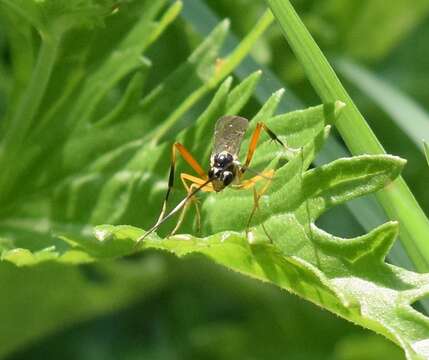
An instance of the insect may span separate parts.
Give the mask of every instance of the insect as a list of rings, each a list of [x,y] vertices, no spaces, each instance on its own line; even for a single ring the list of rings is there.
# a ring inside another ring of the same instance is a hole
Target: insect
[[[228,187],[239,189],[254,189],[254,205],[248,220],[246,233],[250,225],[251,220],[258,206],[258,200],[268,188],[269,182],[274,174],[274,170],[269,170],[259,174],[249,167],[257,146],[262,130],[266,132],[272,140],[287,148],[274,132],[261,122],[257,123],[256,127],[251,137],[244,165],[239,161],[238,157],[242,141],[249,124],[248,119],[238,116],[224,116],[218,119],[215,126],[213,148],[210,160],[210,166],[207,174],[186,148],[181,144],[176,142],[172,147],[172,158],[166,195],[157,222],[143,235],[137,239],[136,246],[150,234],[155,231],[167,220],[181,210],[178,221],[170,235],[174,235],[182,223],[189,205],[193,202],[196,207],[197,223],[199,228],[201,221],[200,211],[195,196],[197,192],[219,192]],[[180,202],[165,216],[167,204],[174,183],[177,152],[178,152],[200,177],[181,172],[180,177],[188,195]],[[256,192],[255,184],[262,179],[268,180],[267,184],[260,190]],[[244,180],[243,176],[247,171],[256,173],[254,177]]]

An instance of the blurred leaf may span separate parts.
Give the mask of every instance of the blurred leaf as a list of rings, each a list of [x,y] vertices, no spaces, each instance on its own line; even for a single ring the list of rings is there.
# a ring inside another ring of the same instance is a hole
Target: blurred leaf
[[[242,40],[233,51],[223,58],[217,59],[217,63],[214,69],[214,72],[211,77],[207,82],[205,87],[203,87],[196,92],[192,93],[188,96],[187,100],[183,105],[184,108],[180,107],[174,111],[161,127],[155,130],[155,137],[151,140],[155,143],[160,140],[171,126],[176,122],[178,117],[182,115],[185,111],[185,109],[194,103],[204,94],[209,90],[214,88],[221,81],[232,71],[233,71],[250,51],[257,40],[269,26],[273,20],[272,14],[268,11],[266,11],[251,31]]]
[[[84,88],[74,106],[74,110],[70,114],[70,119],[73,119],[74,127],[78,129],[83,126],[87,126],[92,116],[95,109],[100,102],[113,87],[126,75],[132,71],[142,66],[142,55],[145,51],[162,33],[165,29],[176,17],[181,9],[181,2],[176,2],[166,11],[158,22],[154,22],[154,18],[158,15],[163,5],[163,1],[154,1],[152,2],[146,2],[147,6],[143,10],[142,16],[139,20],[118,45],[108,58],[104,60],[103,64],[87,78]]]
[[[427,15],[425,20],[417,27],[399,44],[394,48],[391,54],[376,66],[376,72],[381,75],[392,84],[393,84],[414,99],[429,112],[427,101],[428,95],[427,86],[428,68],[426,65],[426,59],[429,55],[429,47],[426,41],[429,35],[429,18]]]
[[[424,149],[426,157],[428,164],[429,166],[429,147],[428,143],[424,141],[423,143],[424,145]]]
[[[387,113],[394,122],[412,141],[419,150],[421,149],[421,137],[425,134],[429,134],[429,114],[409,97],[382,80],[373,73],[354,63],[343,57],[335,62],[341,74],[351,81],[353,85],[357,87],[386,113]]]
[[[44,1],[24,0],[13,1],[3,0],[2,7],[13,11],[24,18],[38,30],[42,40],[36,63],[25,90],[23,90],[21,99],[13,101],[18,109],[11,109],[11,117],[7,124],[2,140],[2,146],[0,150],[0,165],[8,175],[0,178],[0,190],[4,198],[8,200],[18,178],[26,167],[26,159],[20,154],[22,147],[26,147],[25,140],[34,123],[37,112],[38,112],[50,80],[55,63],[57,59],[60,43],[65,32],[73,28],[98,24],[111,10],[113,0],[93,1],[83,1],[79,0],[65,1],[48,0]]]
[[[23,19],[18,15],[14,13],[6,11],[0,11],[2,21],[4,21],[4,25],[2,28],[10,46],[10,50],[11,54],[10,59],[10,68],[7,68],[7,62],[3,63],[2,87],[8,87],[9,92],[9,96],[7,104],[7,116],[4,117],[1,125],[3,129],[7,129],[8,123],[12,117],[12,110],[15,110],[18,101],[27,84],[34,66],[34,39],[31,26]],[[2,5],[0,4],[0,10]]]
[[[399,348],[390,347],[387,343],[380,342],[375,336],[361,335],[354,335],[343,338],[338,344],[335,350],[335,360],[359,360],[363,359],[368,360],[377,360],[382,358],[397,359],[401,359],[402,357]]]
[[[38,30],[43,37],[60,37],[65,32],[74,27],[81,26],[92,26],[100,24],[105,16],[112,12],[114,0],[92,0],[88,1],[74,0],[2,0],[3,6],[7,6],[25,19]]]
[[[22,351],[24,347],[51,334],[62,332],[69,327],[125,308],[139,299],[149,296],[164,286],[166,281],[165,263],[158,257],[148,258],[144,261],[140,261],[135,264],[100,264],[91,269],[101,280],[97,281],[87,276],[83,268],[66,266],[59,264],[44,264],[34,268],[17,268],[9,264],[4,263],[0,264],[0,281],[3,293],[8,295],[0,298],[0,306],[1,327],[0,336],[0,357],[3,358],[13,352]]]
[[[337,122],[337,127],[349,150],[354,154],[381,154],[385,151],[342,85],[320,49],[317,45],[293,8],[289,1],[266,0],[275,15],[289,43],[306,72],[307,76],[321,99],[325,102],[340,100],[347,104],[341,119]],[[429,250],[425,238],[429,232],[429,221],[412,194],[404,180],[400,177],[390,185],[388,190],[381,191],[376,194],[378,199],[391,220],[401,220],[401,240],[408,254],[419,271],[429,271]]]
[[[425,18],[429,11],[429,3],[425,0],[418,0],[411,3],[406,0],[397,0],[387,5],[384,0],[354,0],[345,2],[340,0],[332,0],[324,4],[325,9],[330,15],[330,20],[334,22],[338,23],[338,30],[341,34],[344,50],[353,57],[368,61],[374,61],[386,56],[403,38]]]

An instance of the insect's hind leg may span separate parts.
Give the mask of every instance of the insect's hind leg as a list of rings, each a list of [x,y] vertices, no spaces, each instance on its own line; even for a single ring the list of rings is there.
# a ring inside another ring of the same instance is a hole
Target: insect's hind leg
[[[262,195],[266,192],[267,188],[268,187],[264,187],[261,191],[257,191],[255,187],[253,187],[254,203],[251,213],[249,216],[246,226],[246,237],[249,238],[250,229],[251,221],[253,217],[257,210],[259,210],[259,200]],[[265,234],[271,243],[273,243],[273,241],[263,223],[260,224]]]
[[[289,147],[283,142],[279,139],[277,135],[264,123],[258,122],[255,129],[253,133],[250,141],[246,158],[244,165],[242,169],[243,173],[248,168],[255,152],[262,130],[266,132],[271,139],[289,151],[295,152],[300,151]]]
[[[251,222],[256,212],[259,208],[259,201],[260,199],[268,189],[270,185],[274,175],[275,171],[271,169],[260,174],[254,177],[244,181],[239,185],[239,189],[248,189],[253,188],[254,202],[253,207],[246,224],[246,236],[248,236],[250,229]],[[255,186],[258,181],[266,179],[266,182],[263,187],[258,191]],[[272,243],[272,239],[269,235],[263,223],[261,223],[262,228],[269,239]]]
[[[248,235],[250,231],[251,222],[257,210],[259,210],[259,202],[260,198],[264,195],[271,183],[272,175],[273,177],[274,171],[272,170],[265,172],[265,176],[267,176],[269,180],[267,180],[263,187],[259,190],[258,191],[254,185],[253,187],[253,191],[254,203],[246,225],[246,235]],[[266,235],[272,243],[272,240],[267,231],[263,223],[261,223],[261,225]]]

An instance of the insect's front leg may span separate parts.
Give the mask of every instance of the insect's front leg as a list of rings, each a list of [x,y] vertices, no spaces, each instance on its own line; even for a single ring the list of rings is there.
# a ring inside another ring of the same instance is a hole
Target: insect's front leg
[[[201,219],[200,210],[198,205],[198,201],[195,196],[191,196],[182,209],[177,223],[174,228],[170,234],[170,236],[174,235],[180,227],[184,219],[184,217],[189,207],[190,202],[193,202],[195,206],[197,219],[197,225],[198,231],[200,231],[201,225]],[[185,173],[181,173],[180,177],[185,188],[189,197],[197,188],[198,188],[206,182],[206,180]],[[204,192],[210,192],[214,191],[212,185],[208,184],[201,189]],[[191,185],[188,185],[187,181],[191,181]]]
[[[172,147],[172,151],[170,168],[168,180],[168,186],[166,194],[163,203],[160,214],[155,224],[143,235],[137,239],[135,247],[138,247],[140,243],[144,240],[144,238],[154,231],[158,229],[159,227],[171,214],[165,215],[168,201],[169,197],[174,185],[177,152],[181,155],[186,162],[200,175],[202,179],[196,178],[203,183],[208,179],[206,174],[200,165],[183,145],[179,143],[174,143]]]

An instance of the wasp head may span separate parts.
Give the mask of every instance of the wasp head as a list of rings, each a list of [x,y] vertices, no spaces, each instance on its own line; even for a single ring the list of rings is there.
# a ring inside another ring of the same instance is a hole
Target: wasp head
[[[227,152],[221,152],[213,156],[210,169],[208,173],[209,178],[212,179],[212,183],[215,190],[217,192],[221,191],[233,181],[235,176],[235,165],[233,156]]]

